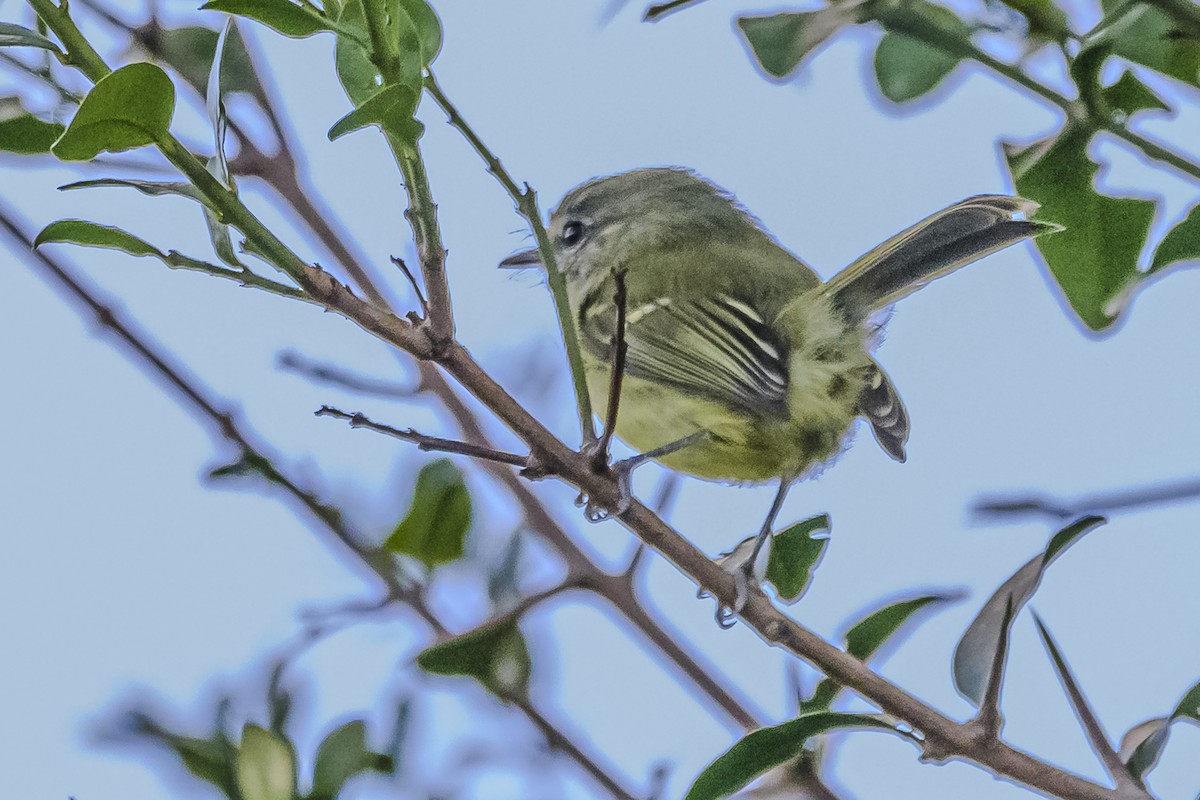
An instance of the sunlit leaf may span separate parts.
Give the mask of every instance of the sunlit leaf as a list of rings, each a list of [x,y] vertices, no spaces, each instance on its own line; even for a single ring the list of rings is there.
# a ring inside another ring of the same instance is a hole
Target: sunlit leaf
[[[11,46],[29,46],[48,50],[58,53],[62,52],[55,43],[38,33],[22,26],[11,23],[0,22],[0,47]]]
[[[412,504],[408,513],[383,545],[391,551],[412,556],[431,568],[456,560],[463,555],[466,535],[470,527],[472,510],[470,496],[461,471],[448,459],[440,459],[424,466],[418,475]]]
[[[294,800],[297,784],[295,755],[290,743],[273,732],[253,724],[247,724],[244,728],[237,761],[237,782],[244,800]]]
[[[289,0],[211,0],[201,6],[201,10],[221,11],[255,20],[289,37],[302,38],[330,29],[328,21],[312,7],[294,3]]]
[[[981,704],[987,692],[989,679],[1001,638],[1006,632],[1005,625],[1011,626],[1013,620],[1035,591],[1047,566],[1073,543],[1105,521],[1101,516],[1085,516],[1056,533],[1043,552],[1029,561],[1019,569],[987,600],[958,643],[953,657],[953,676],[955,686],[959,693],[977,707]]]
[[[785,763],[801,753],[807,740],[814,736],[836,729],[846,728],[896,730],[894,725],[876,716],[827,712],[804,715],[779,725],[762,728],[749,733],[703,770],[693,783],[686,796],[686,800],[716,800],[730,796],[770,769]]]
[[[1180,262],[1200,260],[1200,204],[1191,209],[1187,216],[1178,223],[1170,230],[1156,249],[1150,268],[1148,273],[1154,273]]]
[[[1035,242],[1076,315],[1092,330],[1101,330],[1112,324],[1120,312],[1120,303],[1131,283],[1138,277],[1138,257],[1145,244],[1155,208],[1154,201],[1101,195],[1093,185],[1098,167],[1086,153],[1093,132],[1088,128],[1076,125],[1056,136],[1025,146],[1004,143],[1005,156],[1018,193],[1041,204],[1038,218],[1061,225],[1066,229],[1051,235],[1038,237]]]
[[[841,29],[861,21],[859,8],[854,3],[832,5],[815,11],[778,13],[767,15],[738,17],[737,23],[753,54],[765,72],[776,78],[783,78],[796,69],[805,58]]]
[[[765,578],[775,587],[781,599],[788,601],[797,600],[804,592],[829,543],[830,517],[822,514],[792,525],[772,536]],[[823,532],[823,536],[815,537],[814,534]]]
[[[101,79],[87,95],[65,131],[51,149],[61,160],[82,161],[91,160],[104,151],[119,152],[161,141],[167,136],[175,105],[174,85],[160,67],[147,63],[135,63],[121,68]]]
[[[523,696],[527,691],[531,668],[531,662],[526,644],[514,620],[504,619],[430,647],[417,656],[417,665],[431,674],[472,677],[481,682],[485,687],[502,697]]]
[[[77,219],[66,219],[50,223],[36,237],[34,243],[35,247],[50,243],[70,243],[86,246],[116,249],[135,256],[152,256],[165,259],[165,254],[147,242],[119,228]]]

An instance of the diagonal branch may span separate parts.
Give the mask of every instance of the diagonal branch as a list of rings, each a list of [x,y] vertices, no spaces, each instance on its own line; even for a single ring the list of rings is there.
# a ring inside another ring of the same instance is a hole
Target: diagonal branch
[[[218,403],[210,399],[194,378],[172,363],[169,356],[157,350],[131,322],[124,321],[55,259],[32,248],[32,240],[21,228],[10,210],[0,204],[0,227],[43,272],[52,277],[57,287],[96,316],[102,326],[116,335],[151,377],[166,384],[178,399],[214,428],[214,433],[237,447],[246,461],[255,463],[258,470],[273,484],[280,487],[328,533],[382,584],[388,598],[407,604],[428,624],[440,642],[453,636],[425,603],[418,587],[402,583],[397,579],[390,556],[359,541],[336,508],[328,505],[285,473],[263,447],[253,443],[249,435],[230,414],[221,410]],[[529,699],[513,697],[509,699],[543,734],[552,748],[564,752],[612,795],[621,800],[634,800],[635,796],[544,716]],[[533,603],[544,598],[536,595]]]
[[[624,269],[613,270],[615,289],[613,300],[616,308],[616,325],[611,347],[610,382],[603,430],[593,453],[593,469],[599,471],[608,468],[609,451],[616,427],[628,346],[626,339],[627,294]]]

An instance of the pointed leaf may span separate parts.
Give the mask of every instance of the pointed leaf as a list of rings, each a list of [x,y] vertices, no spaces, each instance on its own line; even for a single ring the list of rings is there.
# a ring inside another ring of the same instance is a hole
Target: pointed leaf
[[[1000,0],[1003,4],[1016,11],[1026,18],[1029,32],[1032,36],[1054,41],[1064,41],[1070,32],[1067,16],[1053,0]]]
[[[172,195],[185,197],[206,205],[207,201],[199,190],[191,184],[186,182],[160,182],[109,178],[78,181],[58,187],[60,191],[68,191],[87,188],[110,188],[117,187],[134,189],[148,196],[159,196]]]
[[[325,30],[330,30],[329,22],[320,13],[310,6],[298,5],[288,0],[211,0],[200,6],[201,10],[214,10],[245,17],[262,23],[282,34],[295,38],[307,37]]]
[[[408,513],[384,543],[385,547],[394,552],[413,556],[430,568],[457,560],[463,555],[465,539],[470,527],[472,510],[470,496],[461,472],[452,462],[446,459],[440,459],[424,466],[418,475],[412,505]]]
[[[1200,260],[1200,204],[1198,204],[1178,223],[1170,230],[1156,249],[1148,274],[1153,274],[1179,262]]]
[[[413,114],[416,110],[417,96],[410,87],[402,85],[391,85],[379,91],[333,125],[328,132],[328,138],[332,141],[352,131],[372,125],[376,125],[386,131],[402,135],[405,139],[414,129]]]
[[[775,587],[781,599],[794,602],[803,594],[828,545],[831,521],[828,515],[822,514],[795,524],[773,535],[770,545],[765,579]],[[822,532],[824,536],[813,536]]]
[[[856,4],[834,4],[816,11],[779,13],[760,16],[741,16],[736,22],[762,69],[775,78],[784,78],[798,67],[805,58],[841,29],[861,21],[860,12]]]
[[[822,712],[801,716],[783,724],[758,729],[748,734],[701,772],[687,793],[686,800],[716,800],[730,796],[770,769],[785,763],[801,753],[808,739],[831,730],[850,728],[870,728],[895,731],[894,725],[877,717],[868,715]]]
[[[320,745],[316,757],[312,788],[307,800],[334,800],[348,780],[359,773],[371,770],[384,770],[390,763],[390,759],[367,748],[365,723],[361,720],[354,720],[332,731]]]
[[[164,254],[156,248],[143,240],[119,228],[103,225],[83,220],[67,219],[54,222],[46,226],[35,238],[34,247],[49,243],[70,243],[87,246],[117,249],[135,256],[152,256],[165,259]]]
[[[62,53],[55,43],[38,33],[22,26],[10,23],[0,22],[0,47],[9,46],[29,46],[48,50],[57,53]]]
[[[101,79],[87,95],[64,133],[51,149],[54,154],[64,161],[87,161],[104,151],[118,152],[154,143],[166,138],[173,114],[175,102],[174,86],[160,67],[147,63],[135,63],[121,68]]]
[[[1034,240],[1066,298],[1082,322],[1093,330],[1102,330],[1115,322],[1128,289],[1138,277],[1138,257],[1146,241],[1155,206],[1153,201],[1130,198],[1116,198],[1100,194],[1093,185],[1098,166],[1086,153],[1093,132],[1088,127],[1070,127],[1057,136],[1021,147],[1006,142],[1003,149],[1018,193],[1041,204],[1039,218],[1064,226],[1066,230]]]
[[[491,691],[501,697],[524,696],[527,692],[531,663],[527,647],[518,627],[512,619],[506,618],[496,623],[488,624],[462,635],[432,646],[419,654],[416,660],[419,667],[427,672],[440,675],[473,677]]]
[[[957,691],[978,708],[987,692],[989,678],[1002,635],[1006,632],[1005,618],[1010,628],[1013,620],[1032,595],[1040,583],[1044,570],[1054,559],[1085,534],[1105,522],[1104,517],[1086,516],[1057,532],[1043,553],[1036,556],[1015,572],[985,603],[960,640],[955,650],[953,662],[953,677]]]
[[[851,627],[845,637],[847,652],[864,662],[869,660],[909,619],[926,607],[959,599],[958,595],[943,594],[939,595],[927,595],[891,603],[873,612]],[[803,703],[804,710],[809,713],[830,708],[842,686],[829,678],[824,678],[817,686],[811,698]]]
[[[1125,71],[1118,80],[1111,85],[1102,89],[1104,100],[1111,109],[1128,117],[1139,111],[1150,110],[1170,111],[1170,107],[1156,94],[1130,71]]]
[[[1155,766],[1167,741],[1170,727],[1175,721],[1181,719],[1200,723],[1200,682],[1196,682],[1183,696],[1169,717],[1150,720],[1134,727],[1123,736],[1119,752],[1119,758],[1133,776],[1139,780]]]
[[[244,800],[293,800],[296,794],[297,786],[295,757],[291,744],[273,732],[253,724],[247,724],[244,728],[237,763],[237,781]]]

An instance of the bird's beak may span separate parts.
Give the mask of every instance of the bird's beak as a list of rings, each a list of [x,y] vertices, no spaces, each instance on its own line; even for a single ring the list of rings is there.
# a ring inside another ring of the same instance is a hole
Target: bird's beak
[[[531,248],[525,250],[519,251],[501,261],[498,266],[501,268],[521,268],[539,265],[541,264],[541,259],[540,254],[537,248]]]

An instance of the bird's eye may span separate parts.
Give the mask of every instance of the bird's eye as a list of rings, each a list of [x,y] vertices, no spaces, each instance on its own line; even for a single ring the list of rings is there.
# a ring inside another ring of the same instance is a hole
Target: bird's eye
[[[584,228],[582,223],[577,221],[570,221],[564,225],[560,238],[561,242],[568,247],[576,245],[582,240]]]

